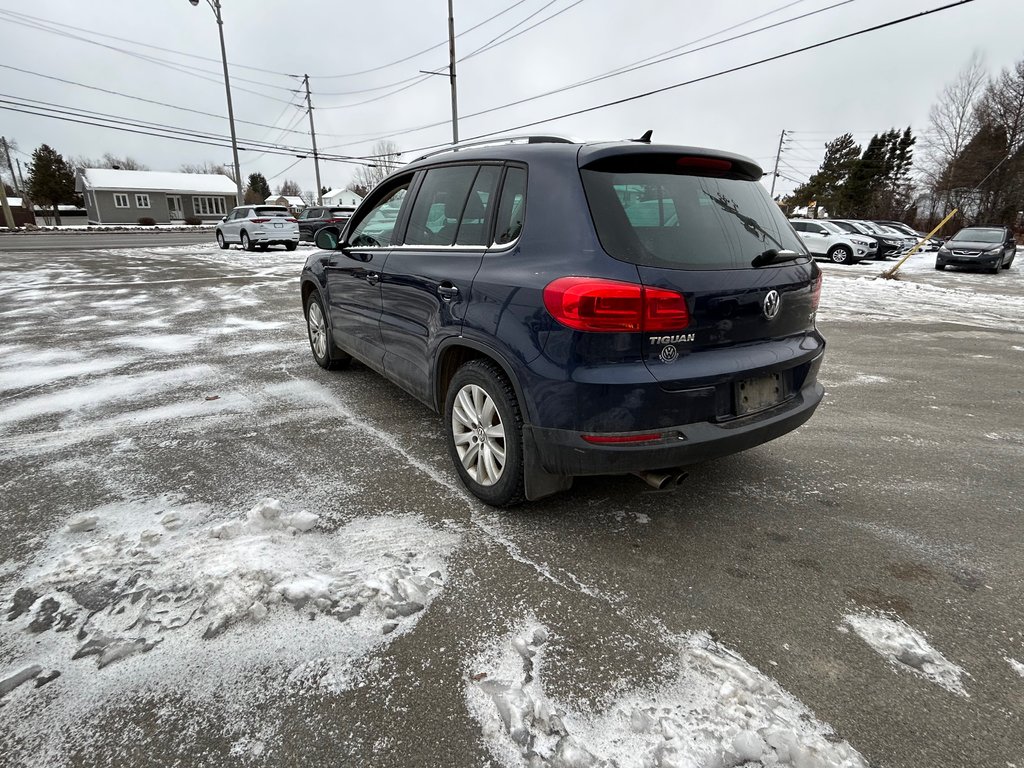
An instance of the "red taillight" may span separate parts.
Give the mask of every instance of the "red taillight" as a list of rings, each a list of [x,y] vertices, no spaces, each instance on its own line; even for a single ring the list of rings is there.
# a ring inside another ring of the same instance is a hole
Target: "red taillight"
[[[269,222],[271,220],[268,218],[256,218],[254,219],[250,219],[251,224],[252,223],[256,223],[256,224]]]
[[[811,304],[812,312],[817,311],[819,305],[822,287],[823,274],[820,271],[814,282],[811,292]]]
[[[332,218],[325,221],[325,223],[345,223],[350,219],[346,218]]]
[[[727,172],[732,170],[732,162],[730,161],[718,158],[700,157],[685,156],[677,158],[676,165],[683,168],[719,172]]]
[[[289,223],[297,223],[297,219],[293,218],[286,218],[285,221]]]
[[[662,434],[643,434],[639,435],[581,435],[582,439],[587,442],[594,444],[625,444],[632,443],[649,442],[661,439]]]
[[[555,280],[546,286],[543,293],[544,304],[550,314],[562,324],[577,330],[603,332],[630,332],[682,330],[690,323],[685,297],[678,293],[660,288],[648,288],[637,284],[591,277],[564,277]]]

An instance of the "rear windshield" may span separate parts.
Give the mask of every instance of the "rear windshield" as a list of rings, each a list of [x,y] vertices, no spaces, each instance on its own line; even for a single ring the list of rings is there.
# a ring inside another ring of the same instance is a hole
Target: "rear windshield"
[[[255,210],[257,215],[274,217],[277,216],[281,216],[286,217],[291,215],[289,211],[285,208],[279,207],[257,207]]]
[[[351,210],[344,208],[332,208],[329,212],[331,216],[340,217],[351,217]]]
[[[788,250],[806,254],[805,247],[760,182],[669,173],[605,171],[584,169],[581,173],[597,232],[604,249],[615,258],[640,265],[682,269],[720,269],[749,268],[753,259],[767,250]]]
[[[951,238],[951,241],[970,242],[997,243],[1002,242],[1004,238],[1004,231],[999,229],[975,228],[971,229],[963,229]]]

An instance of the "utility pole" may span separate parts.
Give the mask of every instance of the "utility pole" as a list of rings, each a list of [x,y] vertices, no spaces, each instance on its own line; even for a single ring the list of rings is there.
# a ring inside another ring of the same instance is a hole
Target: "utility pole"
[[[449,65],[452,108],[452,122],[453,144],[458,144],[459,140],[458,127],[458,116],[456,74],[455,41],[453,9],[453,0],[448,0],[448,6],[449,48],[450,60]]]
[[[304,81],[310,126],[316,181],[316,197],[317,205],[322,205],[322,191],[320,171],[318,151],[316,142],[313,115],[313,108],[311,102],[311,97],[308,74],[304,74]]]
[[[15,161],[17,164],[19,183],[19,190],[25,197],[25,188],[26,190],[24,179],[22,175],[22,171],[20,163],[20,159],[16,159]]]
[[[774,201],[774,192],[778,176],[779,166],[783,144],[787,131],[783,130],[780,135],[780,137],[777,154],[776,156],[774,170],[772,176],[772,181],[770,195]]]
[[[5,137],[0,137],[0,142],[6,156],[6,161],[11,174],[12,184],[16,192],[20,192],[18,181],[14,173],[14,168],[11,160],[10,149]]]
[[[2,206],[2,211],[6,227],[12,230],[15,229],[15,224],[12,211],[9,206],[6,190],[1,182],[0,184],[0,206]]]

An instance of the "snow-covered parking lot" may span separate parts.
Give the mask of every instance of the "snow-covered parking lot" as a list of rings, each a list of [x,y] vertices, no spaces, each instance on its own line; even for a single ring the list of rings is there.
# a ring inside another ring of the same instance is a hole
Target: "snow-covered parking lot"
[[[193,246],[0,254],[0,766],[659,766],[1024,766],[1024,393],[1024,261],[998,276],[932,269],[934,254],[914,256],[899,282],[874,279],[883,265],[827,266],[818,320],[830,344],[822,374],[828,398],[807,426],[759,449],[696,467],[678,491],[657,493],[629,476],[578,480],[573,491],[509,513],[485,508],[463,492],[446,454],[436,416],[367,369],[323,372],[310,357],[298,297],[298,271],[309,249],[252,254]]]

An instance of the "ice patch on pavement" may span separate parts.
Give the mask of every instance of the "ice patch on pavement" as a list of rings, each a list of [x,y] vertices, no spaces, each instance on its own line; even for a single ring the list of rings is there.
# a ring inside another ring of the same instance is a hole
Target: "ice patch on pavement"
[[[907,669],[937,684],[951,692],[964,697],[969,697],[961,678],[967,674],[962,668],[948,660],[928,643],[923,634],[914,629],[901,620],[888,617],[864,614],[849,614],[842,619],[875,651],[888,659],[894,667]]]
[[[172,355],[190,352],[203,340],[199,337],[183,334],[156,334],[152,335],[141,335],[114,337],[109,340],[110,344],[122,347],[126,346],[133,347],[149,351]]]
[[[467,668],[466,700],[470,712],[480,726],[490,753],[504,766],[575,768],[610,766],[645,768],[723,768],[742,765],[795,766],[802,768],[866,768],[867,762],[847,743],[838,739],[828,725],[818,722],[805,707],[773,681],[735,653],[713,641],[705,632],[679,637],[674,678],[654,688],[630,692],[599,714],[574,709],[550,696],[544,686],[544,656],[550,642],[547,628],[530,621],[479,655]]]
[[[60,673],[43,690],[20,682],[2,699],[0,730],[11,729],[18,741],[39,745],[28,764],[47,765],[66,762],[68,746],[113,709],[167,696],[225,713],[233,734],[246,736],[244,722],[267,719],[263,706],[269,691],[343,691],[358,682],[370,654],[413,628],[444,587],[446,559],[459,540],[457,534],[433,528],[416,516],[382,516],[354,520],[331,534],[317,529],[318,516],[265,499],[239,519],[213,523],[208,508],[157,501],[87,510],[70,519],[0,605],[0,646],[9,649],[0,668],[0,681]]]
[[[41,365],[41,360],[34,360],[35,365],[13,367],[5,364],[4,370],[0,372],[0,391],[30,388],[49,384],[64,379],[100,373],[106,373],[134,362],[134,358],[120,357],[110,357],[51,365]]]
[[[1010,665],[1013,670],[1024,679],[1024,663],[1016,660],[1009,657],[1003,657]]]

